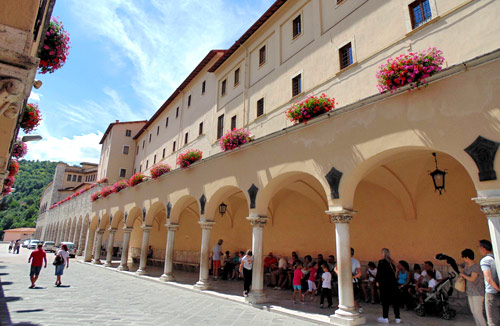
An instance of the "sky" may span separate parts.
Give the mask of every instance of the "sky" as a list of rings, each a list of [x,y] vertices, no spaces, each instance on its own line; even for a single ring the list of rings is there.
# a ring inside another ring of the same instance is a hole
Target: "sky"
[[[99,142],[108,125],[116,120],[128,121],[149,119],[163,103],[206,55],[211,49],[227,49],[271,6],[274,0],[98,0],[73,1],[58,0],[51,16],[57,17],[63,22],[65,30],[70,33],[71,47],[66,64],[52,74],[37,74],[36,79],[43,81],[43,87],[32,91],[28,102],[38,103],[43,117],[42,123],[34,133],[42,136],[43,140],[29,143],[26,159],[60,161],[75,164],[82,162],[98,162],[101,148]]]

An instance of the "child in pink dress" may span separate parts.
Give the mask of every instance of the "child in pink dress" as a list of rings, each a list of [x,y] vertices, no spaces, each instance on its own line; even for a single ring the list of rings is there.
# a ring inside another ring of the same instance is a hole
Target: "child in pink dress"
[[[309,293],[311,296],[311,301],[314,300],[314,297],[317,289],[315,281],[316,280],[317,270],[317,263],[315,262],[313,262],[311,266],[308,281],[308,289],[304,295],[304,300],[305,302],[305,298]]]
[[[296,295],[297,291],[299,293],[299,297],[302,304],[304,303],[302,296],[301,285],[301,280],[303,276],[302,270],[303,266],[302,262],[298,261],[296,264],[294,272],[293,283],[293,303],[297,303],[296,299]]]

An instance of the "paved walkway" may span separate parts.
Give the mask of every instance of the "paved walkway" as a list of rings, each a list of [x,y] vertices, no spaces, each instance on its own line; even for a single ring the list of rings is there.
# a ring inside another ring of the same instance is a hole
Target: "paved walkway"
[[[52,265],[53,255],[48,253],[49,267],[43,270],[36,289],[29,289],[29,266],[26,261],[30,252],[23,248],[20,255],[7,254],[7,245],[0,243],[0,325],[181,325],[314,325],[327,320],[332,311],[318,309],[317,304],[295,305],[291,302],[291,292],[267,290],[272,303],[260,309],[245,304],[241,295],[242,282],[233,281],[216,281],[215,285],[219,293],[209,291],[202,293],[191,290],[191,286],[198,277],[195,273],[177,273],[178,283],[167,285],[153,277],[132,277],[132,273],[117,272],[112,269],[76,262],[73,258],[63,277],[63,285],[69,283],[68,287],[54,287],[55,278]],[[441,325],[466,326],[473,325],[471,315],[459,313],[453,321],[447,321],[434,317],[420,318],[410,311],[402,313],[403,325],[423,325],[428,326]],[[364,313],[368,321],[367,325],[378,325],[375,321],[382,309],[377,305],[366,305]],[[151,268],[150,273],[155,276],[161,272],[161,268]]]

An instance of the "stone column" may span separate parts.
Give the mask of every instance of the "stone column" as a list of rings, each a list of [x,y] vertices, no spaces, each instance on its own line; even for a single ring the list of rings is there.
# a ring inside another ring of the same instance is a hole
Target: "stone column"
[[[200,273],[199,280],[194,286],[195,289],[202,290],[210,289],[209,272],[210,238],[211,233],[211,229],[216,222],[211,221],[203,220],[198,222],[202,229],[201,251],[200,258]]]
[[[335,224],[337,264],[339,295],[339,305],[334,315],[330,315],[331,322],[337,325],[360,325],[366,322],[365,318],[360,315],[356,310],[354,304],[354,297],[352,279],[350,232],[349,224],[352,219],[355,212],[350,210],[330,210],[325,212],[330,216],[331,221]]]
[[[133,229],[131,228],[124,228],[124,236],[122,253],[120,265],[118,268],[119,271],[127,271],[129,270],[128,265],[128,254],[129,250],[130,236]]]
[[[488,222],[489,231],[494,254],[497,271],[500,271],[500,196],[496,197],[481,197],[472,199],[481,206],[481,211],[486,215]],[[479,241],[480,239],[476,239]]]
[[[264,292],[264,280],[263,247],[263,227],[266,225],[268,218],[263,216],[254,216],[252,215],[247,218],[250,222],[253,230],[252,235],[252,252],[254,259],[252,273],[252,284],[250,293],[246,300],[248,302],[254,304],[259,304],[267,302],[267,298]]]
[[[165,225],[168,231],[166,246],[165,261],[164,268],[164,272],[160,279],[166,282],[175,280],[173,273],[173,260],[174,250],[175,232],[179,225],[168,223]]]
[[[102,242],[102,238],[104,233],[104,230],[96,230],[96,242],[94,250],[94,258],[92,261],[93,264],[101,264],[100,258]]]
[[[111,266],[112,258],[113,247],[115,232],[116,234],[117,229],[110,228],[109,231],[109,236],[107,248],[106,262],[104,266],[106,267],[110,267]]]
[[[81,223],[77,220],[73,234],[72,241],[75,245],[76,249],[77,248],[79,247],[80,231],[79,225],[81,228]]]
[[[143,231],[143,235],[141,251],[140,262],[139,268],[136,272],[137,275],[143,275],[147,273],[146,271],[147,261],[147,254],[148,250],[149,240],[150,231],[152,227],[150,226],[142,226]]]
[[[91,262],[95,234],[96,233],[91,231],[90,226],[87,230],[87,239],[85,248],[84,259],[85,262]]]
[[[79,238],[80,236],[79,244],[77,250],[77,255],[80,256],[82,255],[85,242],[86,241],[84,241],[88,233],[88,225],[85,221],[82,221],[82,225],[80,231],[80,233]]]

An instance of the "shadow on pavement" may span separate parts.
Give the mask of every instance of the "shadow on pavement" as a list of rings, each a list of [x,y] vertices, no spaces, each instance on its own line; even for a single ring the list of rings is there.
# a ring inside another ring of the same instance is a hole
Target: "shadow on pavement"
[[[71,286],[69,285],[61,285],[57,287],[61,288],[68,288]]]
[[[9,275],[9,273],[0,273],[0,276],[4,276]]]
[[[5,297],[3,287],[4,286],[0,285],[0,325],[11,325],[11,320],[10,313],[7,306],[8,298]]]
[[[6,281],[4,282],[2,282],[0,283],[2,286],[7,285],[12,285],[13,283],[14,282]]]
[[[19,313],[23,313],[36,312],[40,312],[45,310],[43,309],[31,309],[29,310],[19,310],[14,312]]]
[[[24,299],[21,297],[17,297],[13,296],[11,297],[4,297],[0,298],[0,302],[2,301],[9,302],[10,302],[22,300]]]
[[[12,324],[12,326],[38,326],[41,324],[36,324],[28,322],[19,322],[21,323]],[[10,323],[9,325],[11,325]]]

